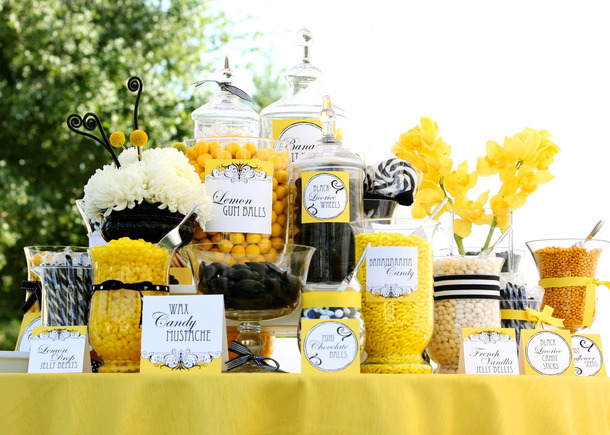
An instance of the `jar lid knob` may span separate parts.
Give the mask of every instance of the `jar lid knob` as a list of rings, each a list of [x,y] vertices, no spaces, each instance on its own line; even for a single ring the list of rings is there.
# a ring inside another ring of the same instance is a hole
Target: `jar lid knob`
[[[331,99],[329,95],[325,95],[323,98],[322,110],[320,113],[320,120],[322,124],[322,131],[323,135],[320,141],[322,143],[340,143],[340,141],[336,138],[334,133],[334,129],[336,114],[332,107]]]
[[[301,28],[297,33],[297,37],[296,37],[298,45],[303,47],[303,54],[302,63],[306,64],[310,64],[309,53],[309,49],[312,42],[313,38],[312,34],[310,30],[306,28]]]
[[[227,55],[225,55],[224,60],[224,66],[220,71],[220,73],[223,78],[220,82],[227,83],[231,83],[233,75],[233,71],[230,67],[229,59]]]

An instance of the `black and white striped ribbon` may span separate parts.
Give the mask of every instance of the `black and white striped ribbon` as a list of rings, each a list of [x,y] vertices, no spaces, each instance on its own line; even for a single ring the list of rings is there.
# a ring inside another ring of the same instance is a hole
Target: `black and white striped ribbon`
[[[434,300],[455,299],[500,299],[500,295],[499,276],[495,275],[448,275],[444,276],[434,277]]]
[[[285,371],[280,370],[278,362],[272,358],[259,355],[254,355],[247,347],[236,341],[232,341],[229,345],[228,349],[239,356],[226,362],[227,368],[227,372],[248,363],[252,362],[258,366],[271,371],[283,372]],[[273,362],[273,365],[268,364],[267,361]]]

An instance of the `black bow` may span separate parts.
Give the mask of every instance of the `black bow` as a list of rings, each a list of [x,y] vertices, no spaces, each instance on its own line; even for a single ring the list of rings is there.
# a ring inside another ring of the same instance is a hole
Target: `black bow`
[[[239,355],[238,356],[226,362],[227,366],[227,371],[234,369],[247,363],[250,361],[254,361],[256,365],[257,365],[271,371],[275,371],[284,373],[284,371],[280,370],[278,362],[272,358],[260,355],[255,355],[245,346],[236,341],[232,341],[229,345],[229,350]],[[274,365],[270,365],[265,361],[272,361]]]
[[[32,307],[38,301],[40,308],[42,304],[42,285],[40,281],[29,281],[23,280],[21,289],[27,291],[31,293],[23,305],[20,309],[23,313],[27,313]]]
[[[208,82],[212,82],[217,83],[222,91],[225,91],[237,96],[244,100],[252,103],[253,99],[244,91],[226,82],[222,82],[214,80],[201,80],[194,83],[195,87],[197,87],[203,84]]]

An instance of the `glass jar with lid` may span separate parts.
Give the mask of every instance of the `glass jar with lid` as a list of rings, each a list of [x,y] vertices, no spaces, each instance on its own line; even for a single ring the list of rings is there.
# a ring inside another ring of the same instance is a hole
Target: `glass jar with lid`
[[[215,94],[210,101],[195,110],[191,115],[194,125],[194,138],[226,136],[235,136],[258,137],[260,133],[260,116],[256,111],[241,101],[253,102],[250,96],[242,90],[232,85],[233,71],[230,67],[228,57],[225,57],[224,67],[220,72],[222,77],[219,81],[213,80],[203,80],[196,82],[196,86],[209,82],[214,82],[218,84],[221,90]]]
[[[330,101],[330,97],[326,96],[320,118],[322,122],[324,134],[314,149],[307,152],[291,165],[291,179],[294,184],[291,194],[292,235],[295,243],[316,247],[310,266],[307,282],[308,287],[314,290],[335,291],[343,280],[354,269],[354,240],[350,225],[351,221],[362,219],[363,211],[363,196],[364,160],[341,145],[341,141],[336,138],[334,132],[335,114]]]
[[[291,162],[295,161],[302,155],[313,148],[323,135],[322,124],[319,118],[320,108],[323,98],[319,85],[323,75],[321,70],[310,62],[310,49],[313,39],[311,32],[304,28],[297,33],[297,41],[303,49],[302,57],[299,62],[285,72],[285,78],[289,85],[289,90],[278,100],[268,106],[261,111],[261,136],[276,139],[290,143],[291,149]],[[338,136],[342,137],[341,130],[345,115],[343,110],[334,105],[335,114],[338,125],[336,130]]]

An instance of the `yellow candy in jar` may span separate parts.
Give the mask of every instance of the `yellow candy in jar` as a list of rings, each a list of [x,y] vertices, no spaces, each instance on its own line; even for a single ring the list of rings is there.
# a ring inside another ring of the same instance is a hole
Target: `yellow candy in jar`
[[[205,182],[205,164],[207,159],[229,159],[250,160],[254,166],[257,161],[271,162],[273,166],[272,211],[268,218],[272,220],[271,234],[259,234],[235,232],[215,235],[203,230],[196,223],[195,234],[192,243],[199,244],[211,242],[215,244],[213,248],[217,248],[222,252],[229,253],[238,243],[247,250],[248,244],[255,243],[269,244],[269,240],[275,239],[279,243],[285,243],[288,231],[288,221],[286,212],[288,207],[289,175],[288,171],[289,161],[288,151],[277,151],[272,148],[260,148],[263,144],[253,139],[242,145],[235,142],[231,142],[224,144],[215,140],[200,139],[192,147],[187,149],[186,154],[191,164],[199,174],[202,182]],[[254,256],[247,256],[235,260],[239,262],[250,261]],[[269,251],[267,247],[261,245],[257,254]],[[239,248],[237,254],[242,253]]]
[[[100,368],[99,372],[139,372],[141,333],[140,325],[142,304],[141,296],[167,295],[165,291],[149,290],[134,290],[121,288],[113,290],[100,289],[94,292],[91,303],[89,325],[89,336],[92,346],[104,361],[104,365]],[[170,260],[170,252],[147,241],[122,238],[117,240],[111,240],[107,245],[94,247],[90,250],[94,274],[94,286],[103,284],[107,281],[119,281],[125,284],[148,282],[154,285],[166,286],[168,282],[168,271]]]
[[[416,235],[407,235],[391,232],[378,232],[380,233],[360,234],[355,235],[356,258],[359,258],[368,242],[372,247],[383,246],[400,246],[417,248],[417,290],[409,295],[403,295],[399,298],[371,296],[366,289],[366,263],[359,269],[357,276],[363,288],[361,310],[366,329],[365,350],[368,356],[366,363],[361,366],[361,372],[366,373],[432,373],[432,367],[422,359],[422,353],[431,338],[433,330],[433,304],[432,255],[431,243]]]

